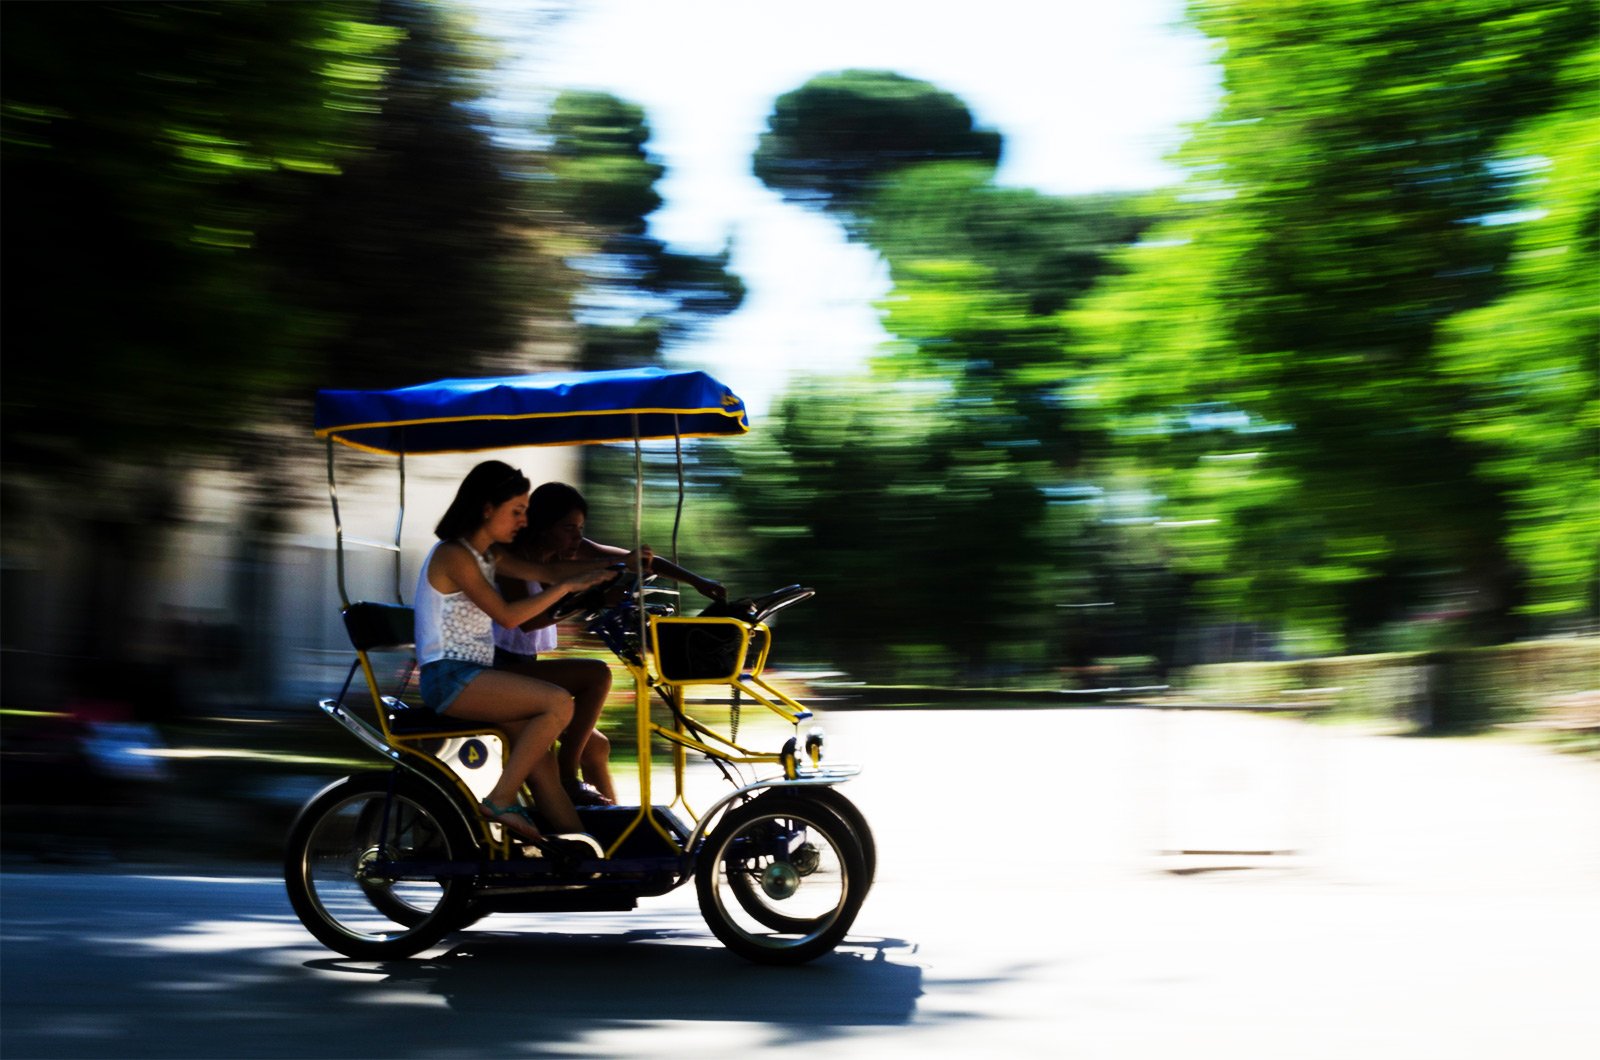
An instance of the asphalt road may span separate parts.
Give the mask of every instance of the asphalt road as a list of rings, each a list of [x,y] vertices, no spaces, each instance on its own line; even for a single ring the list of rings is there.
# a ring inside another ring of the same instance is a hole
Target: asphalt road
[[[270,865],[183,875],[121,868],[11,871],[0,877],[0,1051],[7,1060],[37,1057],[710,1057],[825,1049],[830,1056],[1227,1057],[1235,1058],[1594,1057],[1600,1028],[1600,764],[1501,741],[1383,738],[1269,718],[1107,710],[843,712],[824,719],[834,754],[867,766],[846,789],[871,819],[881,852],[878,880],[845,946],[796,970],[749,966],[716,945],[686,889],[622,914],[492,917],[415,960],[378,964],[349,961],[320,947],[295,921]]]

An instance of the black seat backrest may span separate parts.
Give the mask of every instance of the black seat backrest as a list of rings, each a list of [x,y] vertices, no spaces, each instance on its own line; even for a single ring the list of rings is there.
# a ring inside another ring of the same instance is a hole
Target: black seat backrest
[[[729,601],[716,601],[700,612],[701,617],[731,617],[752,625],[763,622],[769,617],[784,608],[808,599],[815,594],[815,589],[794,584],[756,598],[745,598]]]
[[[359,651],[409,649],[414,643],[414,608],[405,605],[368,602],[358,602],[348,606],[342,615],[353,647]]]

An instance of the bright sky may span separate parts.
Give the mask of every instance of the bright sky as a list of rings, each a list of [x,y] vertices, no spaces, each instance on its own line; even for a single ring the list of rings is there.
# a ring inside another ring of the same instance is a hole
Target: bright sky
[[[810,0],[803,4],[750,0],[590,0],[553,27],[531,16],[525,0],[477,0],[474,6],[489,13],[484,29],[506,33],[514,58],[504,71],[505,103],[510,112],[536,109],[554,88],[598,88],[643,106],[654,135],[649,147],[668,171],[658,188],[667,202],[651,219],[653,233],[680,251],[714,251],[733,238],[733,266],[749,289],[744,307],[674,354],[677,360],[706,367],[739,393],[754,411],[764,410],[794,372],[851,372],[885,339],[872,303],[887,291],[886,272],[868,249],[848,244],[832,220],[782,202],[751,174],[751,158],[775,99],[816,74],[850,68],[884,69],[928,81],[966,101],[981,125],[1000,130],[1005,140],[999,182],[1060,194],[1157,187],[1177,177],[1161,159],[1182,140],[1183,125],[1207,116],[1219,92],[1206,41],[1179,25],[1183,0]]]

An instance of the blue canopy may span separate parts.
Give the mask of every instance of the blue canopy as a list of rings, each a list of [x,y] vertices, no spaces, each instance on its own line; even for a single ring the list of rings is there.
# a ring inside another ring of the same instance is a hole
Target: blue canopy
[[[728,388],[704,372],[643,368],[596,372],[564,372],[493,378],[445,380],[387,391],[326,390],[318,392],[315,411],[315,434],[361,450],[390,454],[465,452],[520,446],[563,445],[669,438],[743,434],[749,430],[744,405]]]

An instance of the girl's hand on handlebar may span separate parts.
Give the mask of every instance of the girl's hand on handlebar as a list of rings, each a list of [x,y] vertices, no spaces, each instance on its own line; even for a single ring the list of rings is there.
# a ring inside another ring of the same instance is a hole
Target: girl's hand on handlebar
[[[616,572],[609,568],[597,568],[571,577],[560,583],[565,592],[569,594],[582,591],[616,576]]]
[[[720,583],[712,579],[701,577],[693,585],[700,593],[708,598],[719,601],[725,600],[727,595],[726,588]]]

